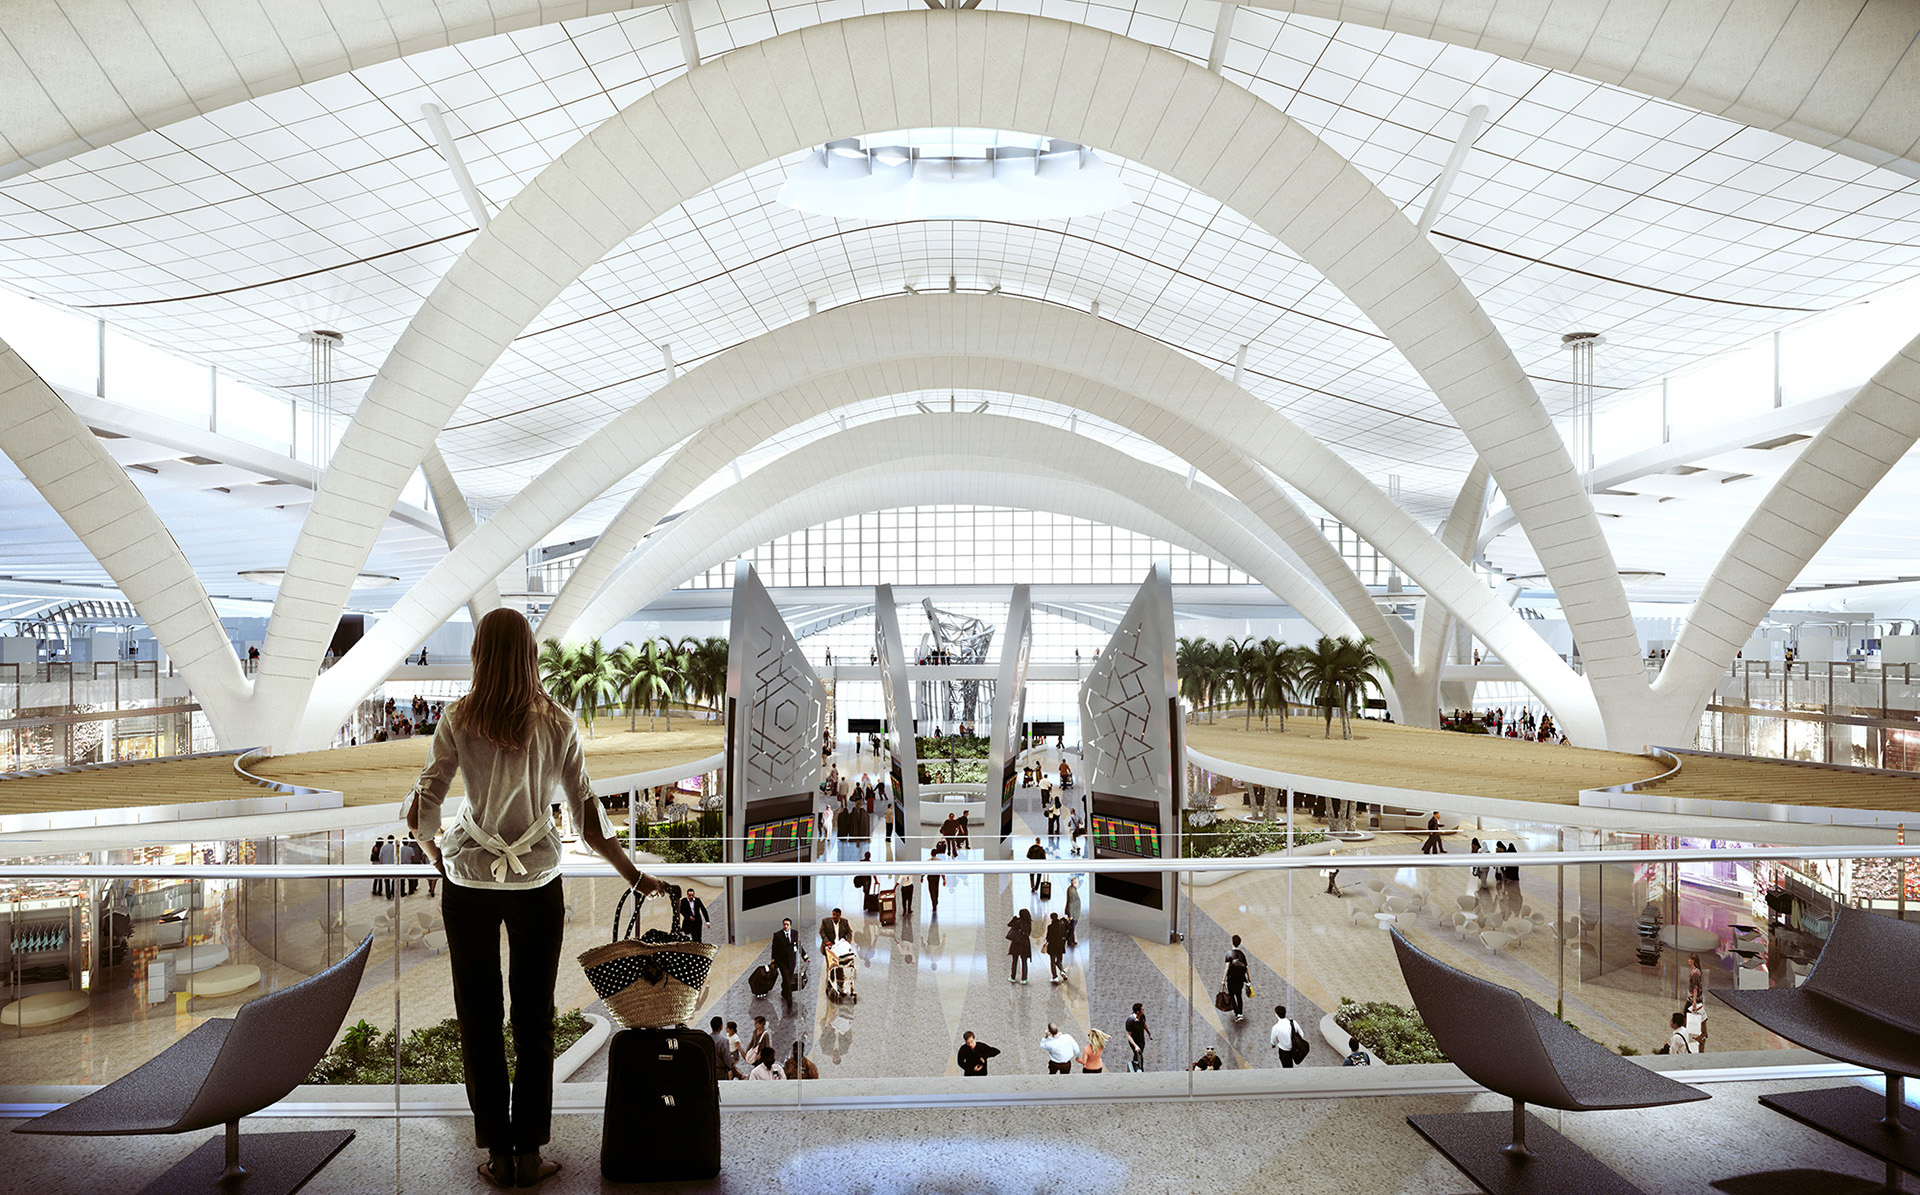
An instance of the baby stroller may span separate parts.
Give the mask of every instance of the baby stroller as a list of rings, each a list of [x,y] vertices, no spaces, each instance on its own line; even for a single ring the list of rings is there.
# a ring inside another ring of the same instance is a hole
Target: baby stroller
[[[858,998],[855,973],[857,955],[851,943],[842,939],[831,947],[832,960],[826,979],[826,994],[829,1000],[838,1003],[855,1003]]]

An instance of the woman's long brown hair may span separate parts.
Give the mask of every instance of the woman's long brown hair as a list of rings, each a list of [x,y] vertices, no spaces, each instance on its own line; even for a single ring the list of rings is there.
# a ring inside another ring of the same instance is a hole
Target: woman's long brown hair
[[[561,719],[564,715],[546,693],[540,680],[537,645],[527,619],[515,609],[496,608],[483,616],[477,626],[471,651],[472,683],[470,693],[458,703],[458,722],[472,733],[502,749],[516,751],[526,748],[537,718]]]

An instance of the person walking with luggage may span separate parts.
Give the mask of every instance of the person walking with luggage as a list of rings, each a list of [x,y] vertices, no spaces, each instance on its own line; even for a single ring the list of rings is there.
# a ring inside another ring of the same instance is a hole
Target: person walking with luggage
[[[795,975],[799,954],[798,936],[791,919],[783,919],[782,927],[774,937],[771,949],[771,961],[781,977],[782,996],[790,1002],[797,985]]]
[[[1023,909],[1009,920],[1007,933],[1010,961],[1010,983],[1027,983],[1032,950],[1032,924],[1030,911]]]
[[[1026,858],[1030,860],[1046,860],[1047,852],[1040,839],[1036,838],[1034,842],[1026,852]],[[1042,881],[1042,873],[1036,871],[1030,875],[1030,893],[1039,893]]]
[[[660,881],[639,871],[617,843],[600,802],[593,795],[574,719],[545,693],[539,672],[537,643],[523,614],[502,607],[484,615],[474,630],[471,692],[447,708],[431,741],[425,765],[402,807],[407,826],[448,882],[441,897],[469,1105],[473,1113],[476,1143],[489,1154],[478,1175],[493,1188],[532,1187],[561,1168],[539,1152],[550,1140],[553,1083],[554,997],[565,919],[560,865],[561,841],[547,814],[550,793],[562,792],[584,843],[608,862],[628,885],[647,896],[665,891]],[[509,959],[507,978],[518,1065],[514,1078],[508,1077],[503,1028],[508,1016],[501,988],[501,934],[504,927]],[[456,771],[465,783],[465,809],[441,840],[442,806]]]
[[[718,1078],[723,1081],[735,1078],[732,1050],[733,1043],[726,1029],[723,1018],[714,1015],[710,1020],[709,1035],[714,1044],[716,1056],[720,1063],[718,1070]]]
[[[1048,1059],[1048,1075],[1070,1075],[1073,1061],[1080,1053],[1080,1047],[1071,1035],[1060,1031],[1054,1023],[1048,1023],[1046,1035],[1040,1041]]]
[[[1249,977],[1249,964],[1247,956],[1241,945],[1241,937],[1236,934],[1231,937],[1230,948],[1225,957],[1224,989],[1228,996],[1235,1022],[1244,1022],[1244,999]]]
[[[1057,913],[1050,913],[1045,938],[1045,948],[1050,960],[1051,982],[1056,984],[1065,982],[1068,976],[1064,959],[1067,948],[1067,922]]]
[[[1073,877],[1069,880],[1064,902],[1064,918],[1067,924],[1067,945],[1069,949],[1077,948],[1077,923],[1081,910],[1081,896],[1078,886],[1078,877]]]
[[[1147,1020],[1142,1003],[1133,1003],[1131,1015],[1125,1021],[1123,1028],[1130,1045],[1131,1055],[1128,1069],[1132,1072],[1144,1072],[1144,1053],[1147,1043],[1153,1036],[1147,1024]]]
[[[708,909],[690,886],[682,896],[678,909],[681,930],[689,936],[693,942],[703,942],[703,929],[710,926]]]
[[[912,874],[896,875],[896,906],[899,919],[910,924],[913,917],[913,898],[917,876]]]
[[[988,1061],[1001,1053],[998,1049],[976,1039],[972,1030],[963,1033],[963,1043],[956,1053],[956,1061],[963,1076],[972,1077],[981,1077],[988,1075]]]
[[[1275,1010],[1276,1022],[1270,1030],[1270,1046],[1274,1049],[1282,1069],[1292,1069],[1304,1053],[1299,1049],[1305,1042],[1297,1025],[1287,1015],[1285,1005],[1276,1005]]]

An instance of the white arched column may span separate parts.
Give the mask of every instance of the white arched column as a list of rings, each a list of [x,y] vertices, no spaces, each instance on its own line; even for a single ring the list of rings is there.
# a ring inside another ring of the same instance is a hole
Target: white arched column
[[[1303,616],[1336,634],[1353,633],[1353,623],[1264,541],[1258,520],[1235,521],[1161,471],[1089,439],[1028,421],[986,416],[951,416],[882,421],[828,439],[756,472],[749,480],[765,477],[756,487],[737,485],[724,492],[731,519],[744,524],[751,513],[738,504],[791,474],[818,479],[821,458],[837,462],[829,474],[840,478],[870,451],[919,457],[926,439],[936,438],[943,453],[960,445],[959,430],[966,427],[994,458],[1058,477],[1072,475],[1084,483],[1152,487],[1165,499],[1157,509],[1185,512],[1173,522],[1132,527],[1235,563],[1292,604]],[[457,600],[459,568],[442,566],[396,604],[354,649],[321,680],[306,717],[304,735],[324,732],[429,632]],[[614,578],[618,592],[587,608],[579,627],[587,637],[599,634],[637,605],[624,597],[640,575],[629,571]],[[899,425],[917,423],[923,442],[917,445]],[[490,560],[466,560],[469,569],[484,572]],[[554,508],[546,512],[556,522],[571,512]]]
[[[88,427],[16,352],[0,341],[0,447],[62,519],[139,612],[189,685],[222,743],[238,741],[245,735],[244,713],[250,688],[218,615],[187,558],[148,501]]]
[[[1115,508],[1132,510],[1125,523],[1098,512],[1080,515],[1174,542],[1244,569],[1326,634],[1353,634],[1356,628],[1340,609],[1282,558],[1253,520],[1231,516],[1168,472],[1083,436],[1029,420],[984,414],[905,416],[875,421],[823,438],[766,466],[683,515],[647,541],[584,611],[577,625],[581,637],[596,637],[685,578],[681,575],[664,587],[655,579],[698,557],[701,568],[819,519],[750,539],[758,533],[757,508],[781,503],[824,482],[833,486],[856,476],[907,476],[892,492],[911,494],[913,478],[956,470],[1055,478],[1108,491]],[[924,504],[929,500],[912,498],[889,505]],[[999,506],[1021,504],[988,499]]]
[[[653,90],[595,128],[532,180],[471,242],[402,334],[360,407],[297,542],[269,631],[261,694],[288,711],[300,707],[354,573],[374,541],[378,522],[449,416],[505,348],[581,272],[661,214],[752,165],[851,133],[903,127],[973,126],[1040,132],[1102,147],[1161,171],[1242,212],[1324,275],[1400,350],[1453,414],[1519,515],[1580,637],[1595,688],[1644,687],[1631,620],[1609,550],[1562,443],[1517,360],[1460,279],[1392,201],[1310,131],[1255,96],[1186,59],[1089,27],[998,12],[941,10],[878,14],[803,29],[736,50]],[[1390,556],[1408,544],[1374,541]]]
[[[1830,537],[1920,437],[1920,337],[1902,349],[1851,397],[1770,489],[1718,563],[1692,609],[1646,701],[1604,711],[1620,741],[1669,746],[1689,746],[1712,691],[1749,636]]]
[[[756,444],[795,425],[849,404],[897,393],[947,389],[1024,394],[1101,416],[1164,446],[1169,425],[1183,428],[1182,446],[1206,452],[1208,473],[1223,460],[1238,465],[1220,484],[1279,537],[1339,605],[1353,629],[1376,639],[1397,675],[1414,667],[1362,582],[1288,494],[1245,461],[1230,444],[1130,392],[1056,368],[1001,356],[991,345],[988,352],[967,355],[941,354],[863,364],[809,379],[716,421],[684,445],[636,492],[585,555],[553,601],[541,624],[541,636],[568,639],[580,614],[601,591],[629,551],[692,490]],[[868,344],[841,344],[836,354],[851,359],[881,351]],[[1278,596],[1305,612],[1301,594],[1279,591]],[[912,313],[913,299],[878,300]],[[768,334],[778,339],[795,334],[784,329]],[[938,320],[945,307],[935,306],[930,316]]]
[[[437,444],[429,450],[422,463],[422,472],[427,482],[437,517],[449,550],[457,547],[476,527],[476,520]],[[472,619],[476,624],[483,615],[501,604],[497,586],[483,587],[473,594],[468,604]]]
[[[1283,416],[1195,361],[1139,333],[1070,309],[1013,299],[962,295],[863,303],[843,307],[765,335],[679,378],[605,426],[547,470],[435,568],[390,613],[392,639],[370,635],[324,681],[330,687],[377,681],[408,626],[436,626],[470,593],[572,513],[631,471],[631,461],[649,459],[694,433],[782,391],[816,383],[815,361],[832,359],[846,344],[870,345],[902,362],[961,349],[1045,367],[1115,391],[1137,389],[1145,409],[1122,414],[1121,422],[1158,428],[1154,437],[1233,491],[1238,477],[1260,464],[1377,545],[1434,599],[1449,605],[1525,679],[1571,733],[1596,744],[1603,737],[1590,690],[1551,649],[1452,554],[1358,472]],[[1193,434],[1195,429],[1233,440],[1241,455],[1221,456]],[[329,704],[358,697],[333,692]]]

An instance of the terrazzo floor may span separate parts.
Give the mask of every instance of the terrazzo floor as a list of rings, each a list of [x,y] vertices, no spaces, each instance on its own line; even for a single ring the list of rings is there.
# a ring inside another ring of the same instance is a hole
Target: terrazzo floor
[[[660,1192],[752,1192],[770,1195],[870,1195],[920,1193],[1127,1195],[1298,1191],[1319,1195],[1440,1195],[1472,1187],[1404,1122],[1409,1113],[1501,1110],[1497,1096],[1423,1096],[1338,1099],[1259,1099],[899,1110],[730,1112],[723,1116],[723,1173],[711,1183],[648,1185]],[[1732,1174],[1789,1169],[1825,1171],[1827,1177],[1803,1176],[1799,1189],[1810,1194],[1843,1190],[1844,1178],[1878,1178],[1862,1156],[1757,1105],[1759,1094],[1821,1084],[1776,1082],[1713,1085],[1711,1100],[1664,1109],[1545,1116],[1568,1136],[1652,1195],[1702,1192]],[[249,1121],[246,1133],[336,1127],[358,1129],[358,1137],[303,1190],[318,1195],[427,1194],[480,1190],[469,1126],[463,1117],[392,1119]],[[97,1140],[8,1135],[0,1195],[78,1195],[139,1188],[208,1137]],[[597,1168],[604,1127],[598,1115],[559,1115],[545,1155],[565,1168],[540,1188],[549,1195],[636,1189],[603,1182]]]

